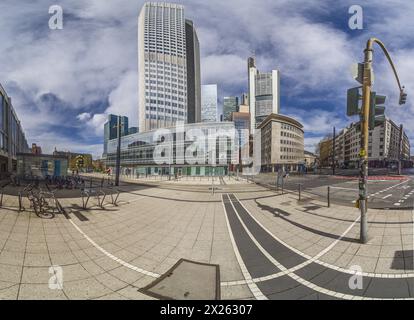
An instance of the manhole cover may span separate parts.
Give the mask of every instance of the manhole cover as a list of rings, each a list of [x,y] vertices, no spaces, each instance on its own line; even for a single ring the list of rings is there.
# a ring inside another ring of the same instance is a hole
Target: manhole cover
[[[139,290],[143,293],[159,299],[176,300],[220,300],[220,276],[219,265],[209,264],[192,261],[184,259],[180,259],[173,267],[158,279],[147,286]]]

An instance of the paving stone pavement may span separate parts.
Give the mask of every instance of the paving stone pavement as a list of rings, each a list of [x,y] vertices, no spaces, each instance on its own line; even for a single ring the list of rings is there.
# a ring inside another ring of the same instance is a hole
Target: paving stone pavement
[[[152,183],[122,183],[118,205],[106,202],[104,208],[98,208],[96,199],[91,199],[88,209],[83,209],[81,198],[63,198],[59,200],[67,213],[57,215],[52,219],[39,219],[25,202],[26,210],[19,213],[17,196],[6,195],[0,213],[0,299],[154,299],[138,291],[157,279],[182,258],[220,266],[221,299],[236,299],[339,298],[331,293],[344,291],[341,298],[351,298],[358,295],[345,285],[354,274],[349,268],[356,265],[361,267],[363,277],[393,280],[386,283],[366,281],[361,295],[374,298],[413,297],[413,213],[409,211],[391,211],[369,210],[369,243],[362,246],[358,241],[359,231],[358,210],[337,206],[326,208],[326,204],[310,199],[297,200],[297,196],[292,194],[281,195],[256,185],[236,180],[228,184],[220,184],[213,193],[206,184],[160,182]],[[62,272],[63,289],[49,289],[53,273],[50,266],[59,266]],[[327,291],[315,290],[309,283],[319,286]],[[387,290],[382,296],[378,293],[386,284]],[[237,213],[231,217],[229,211],[234,206]],[[293,273],[288,270],[306,264]],[[404,297],[402,286],[407,293]]]

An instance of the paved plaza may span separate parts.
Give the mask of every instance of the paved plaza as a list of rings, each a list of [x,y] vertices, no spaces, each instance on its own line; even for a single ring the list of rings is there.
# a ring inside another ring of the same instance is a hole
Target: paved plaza
[[[384,210],[370,209],[369,214],[369,242],[363,245],[359,243],[359,209],[333,204],[329,209],[325,202],[302,194],[301,201],[295,193],[283,194],[245,180],[227,177],[213,181],[214,191],[208,179],[189,179],[180,181],[158,180],[123,181],[120,186],[121,192],[117,204],[112,204],[107,197],[102,208],[97,205],[97,200],[93,196],[85,210],[82,206],[82,200],[79,196],[57,197],[65,212],[50,219],[40,219],[25,202],[25,211],[18,211],[18,196],[5,193],[0,211],[0,299],[157,299],[145,289],[164,278],[181,259],[198,263],[200,268],[177,267],[177,279],[168,282],[167,292],[176,299],[203,299],[203,282],[208,281],[211,288],[219,287],[216,291],[221,299],[414,299],[413,234],[413,210]],[[209,277],[202,277],[201,268],[206,265],[218,266],[219,283],[210,268]],[[54,281],[58,269],[62,286],[54,287]],[[174,296],[175,285],[178,293]]]

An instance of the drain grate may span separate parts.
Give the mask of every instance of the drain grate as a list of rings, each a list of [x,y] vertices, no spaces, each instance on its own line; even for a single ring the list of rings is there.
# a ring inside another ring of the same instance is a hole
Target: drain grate
[[[180,259],[175,265],[158,279],[147,286],[138,290],[141,292],[159,299],[170,300],[220,300],[220,276],[219,265],[203,263],[184,259]]]

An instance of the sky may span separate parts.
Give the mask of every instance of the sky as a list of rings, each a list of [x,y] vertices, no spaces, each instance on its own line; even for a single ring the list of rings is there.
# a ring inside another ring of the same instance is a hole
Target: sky
[[[374,49],[375,92],[387,95],[386,113],[395,123],[404,125],[414,151],[414,9],[414,2],[402,0],[377,1],[295,0],[189,0],[175,2],[185,5],[185,15],[196,25],[201,49],[201,72],[202,84],[217,84],[220,104],[224,96],[237,95],[247,91],[247,58],[254,53],[259,71],[265,72],[278,68],[281,74],[281,113],[296,118],[305,126],[305,150],[314,151],[316,144],[336,126],[337,130],[357,119],[346,117],[346,90],[359,85],[351,76],[351,64],[363,61],[363,51],[367,40],[374,36],[382,40],[389,50],[401,80],[408,94],[407,105],[398,106],[398,88],[390,67],[378,45]],[[138,125],[138,94],[137,27],[138,15],[144,1],[132,0],[0,0],[0,82],[11,98],[29,143],[39,143],[46,154],[56,149],[90,153],[100,158],[103,148],[103,125],[109,113],[121,114],[129,117],[130,126]],[[350,17],[349,6],[359,4],[363,10],[363,30],[351,30],[347,24]],[[63,30],[49,30],[49,7],[53,5],[60,5],[63,10]]]

